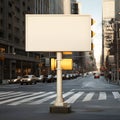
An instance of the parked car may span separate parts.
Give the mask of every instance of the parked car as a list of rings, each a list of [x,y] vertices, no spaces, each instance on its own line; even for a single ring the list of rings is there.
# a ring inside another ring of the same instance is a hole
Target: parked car
[[[53,81],[57,81],[57,75],[54,75],[53,77]]]
[[[62,74],[62,79],[65,80],[66,79],[66,75],[64,74]]]
[[[39,76],[37,81],[39,82],[43,82],[44,84],[45,80],[45,76],[43,75],[41,75]]]
[[[66,79],[70,79],[70,74],[66,74]]]
[[[20,81],[21,85],[26,84],[34,84],[32,83],[36,84],[38,79],[35,75],[24,75]]]
[[[54,79],[52,74],[50,74],[46,77],[46,81],[47,83],[54,82]]]
[[[100,74],[98,73],[97,72],[94,76],[95,79],[100,78]]]
[[[9,85],[10,84],[20,83],[20,81],[22,77],[21,76],[17,76],[16,78],[9,80],[8,81]]]
[[[100,75],[103,76],[104,76],[104,72],[101,72]]]

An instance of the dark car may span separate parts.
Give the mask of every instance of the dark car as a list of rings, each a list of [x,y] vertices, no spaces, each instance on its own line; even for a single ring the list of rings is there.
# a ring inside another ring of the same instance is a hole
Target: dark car
[[[26,84],[36,84],[38,79],[35,75],[24,75],[20,81],[21,85]]]

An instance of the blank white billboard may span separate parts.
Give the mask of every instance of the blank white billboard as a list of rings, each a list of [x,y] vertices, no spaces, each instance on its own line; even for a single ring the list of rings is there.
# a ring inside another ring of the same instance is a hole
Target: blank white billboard
[[[88,15],[66,15],[62,14],[58,15],[52,14],[47,15],[33,14],[27,14],[26,17],[26,51],[41,51],[48,52],[46,51],[56,52],[61,51],[59,52],[66,51],[90,51],[91,49],[91,17]]]

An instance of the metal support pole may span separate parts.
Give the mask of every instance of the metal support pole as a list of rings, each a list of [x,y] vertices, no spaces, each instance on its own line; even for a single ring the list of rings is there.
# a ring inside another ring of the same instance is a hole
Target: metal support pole
[[[50,112],[53,113],[70,113],[71,111],[71,106],[69,104],[65,103],[64,102],[62,92],[62,71],[61,64],[62,56],[62,52],[57,52],[57,62],[56,60],[57,64],[57,68],[56,66],[57,70],[57,95],[56,100],[54,104],[55,105],[50,106]],[[64,0],[63,4],[64,8],[64,13],[66,14],[70,14],[70,0]]]
[[[57,96],[56,100],[54,104],[56,106],[64,106],[64,102],[62,92],[62,73],[61,64],[62,56],[62,52],[57,52]],[[70,0],[64,0],[63,2],[64,10],[64,14],[70,14],[71,10],[70,9]]]
[[[62,73],[61,64],[62,56],[62,52],[57,52],[57,97],[54,105],[57,106],[63,106],[64,105],[62,93]]]

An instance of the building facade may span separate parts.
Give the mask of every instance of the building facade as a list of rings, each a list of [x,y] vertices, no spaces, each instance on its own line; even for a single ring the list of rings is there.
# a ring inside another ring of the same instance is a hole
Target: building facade
[[[6,79],[10,79],[15,77],[19,75],[28,74],[33,74],[38,75],[38,69],[36,69],[39,65],[40,54],[39,53],[25,52],[25,14],[30,13],[30,14],[35,12],[35,4],[33,0],[0,0],[0,80]]]
[[[120,31],[120,0],[103,0],[103,54],[102,58],[103,58],[102,62],[103,64],[106,68],[108,74],[111,73],[112,73],[112,77],[115,77],[111,79],[115,79],[113,80],[118,79],[119,79],[119,74],[120,62],[119,58],[120,60],[120,39],[119,41],[120,37],[120,33],[119,35]]]
[[[21,76],[25,74],[33,74],[37,76],[42,73],[45,74],[51,72],[50,69],[50,58],[54,57],[55,58],[56,57],[56,53],[52,53],[48,52],[49,53],[35,52],[26,52],[25,49],[25,14],[62,14],[64,13],[64,9],[63,0],[0,0],[0,82],[4,79],[11,79],[17,76]],[[79,59],[73,56],[80,56],[84,54],[82,53],[76,53],[72,56],[74,59],[74,65],[76,68],[80,68],[84,60]],[[80,4],[76,3],[76,0],[71,0],[71,13],[76,14],[78,14]]]
[[[25,49],[25,14],[62,14],[63,12],[63,0],[16,0],[0,0],[0,82],[4,79],[10,79],[15,77],[19,75],[30,74],[34,74],[37,76],[42,72],[50,71],[45,68],[51,65],[46,64],[48,63],[48,58],[52,57],[50,56],[55,56],[55,53],[52,54],[50,53],[30,52],[26,52]]]
[[[93,51],[89,56],[87,52],[87,58],[86,55],[82,52],[73,52],[73,54],[71,55],[63,55],[63,57],[68,58],[72,58],[73,60],[73,71],[79,70],[77,71],[83,71],[96,70],[96,65],[93,53]],[[36,3],[41,3],[36,5],[39,5],[35,8],[37,8],[36,13],[41,14],[63,14],[64,12],[64,0],[36,0]],[[71,9],[70,13],[73,14],[80,14],[81,10],[81,6],[80,2],[78,2],[75,0],[70,0],[71,8]],[[50,70],[50,58],[55,57],[56,57],[56,53],[44,53],[45,58],[49,59],[48,66],[46,66],[48,70],[48,74]]]

